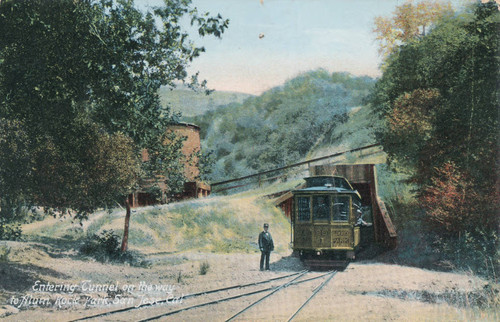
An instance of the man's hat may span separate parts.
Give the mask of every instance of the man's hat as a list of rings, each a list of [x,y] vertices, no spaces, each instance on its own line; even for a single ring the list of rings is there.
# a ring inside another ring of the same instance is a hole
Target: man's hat
[[[269,224],[265,223],[264,224],[264,228],[268,228],[269,226]]]

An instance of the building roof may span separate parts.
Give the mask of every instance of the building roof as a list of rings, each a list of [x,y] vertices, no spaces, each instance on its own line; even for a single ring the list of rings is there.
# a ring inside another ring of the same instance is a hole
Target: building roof
[[[199,130],[200,130],[200,127],[197,125],[190,123],[182,122],[178,122],[180,123],[172,123],[168,126],[176,126],[191,127],[195,128]]]

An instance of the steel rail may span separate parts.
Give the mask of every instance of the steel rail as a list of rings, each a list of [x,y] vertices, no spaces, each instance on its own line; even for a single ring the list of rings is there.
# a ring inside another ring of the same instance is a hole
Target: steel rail
[[[137,321],[140,322],[151,321],[159,319],[163,317],[176,314],[185,311],[205,306],[215,304],[252,295],[276,289],[277,287],[271,287],[259,290],[241,294],[216,300],[199,304],[184,308],[173,311],[168,312],[152,317],[143,320]],[[329,274],[330,273],[326,273],[318,276],[299,281],[292,282],[289,286],[292,285],[299,284],[307,282],[321,278]]]
[[[299,274],[302,272],[298,272],[291,274],[277,277],[262,281],[251,283],[239,285],[236,285],[218,289],[216,289],[208,291],[204,291],[187,295],[183,297],[184,299],[197,296],[214,293],[222,291],[230,290],[231,289],[242,288],[250,286],[258,285],[268,283],[273,281],[282,279],[294,276]]]
[[[243,313],[252,307],[256,305],[265,299],[269,297],[280,290],[287,287],[291,285],[292,282],[304,275],[308,271],[304,271],[296,277],[290,281],[289,281],[275,289],[271,292],[258,300],[249,305],[225,321],[228,322],[232,320],[239,315]]]
[[[282,279],[294,276],[299,274],[302,272],[297,272],[292,274],[281,276],[265,280],[251,283],[235,285],[227,287],[194,293],[183,296],[183,299],[185,299],[199,296],[234,289],[241,288],[268,283],[273,281]],[[138,306],[132,306],[119,309],[111,311],[100,313],[94,315],[83,317],[78,319],[72,320],[69,322],[82,321],[105,316],[120,313],[137,309],[148,306],[153,306],[150,304],[142,304]],[[158,301],[154,304],[159,304],[167,302],[166,298],[165,300]]]
[[[335,276],[337,272],[336,271],[332,271],[330,276],[326,280],[322,282],[320,286],[316,288],[308,299],[293,313],[287,321],[289,322],[290,321],[296,317],[296,316],[309,302],[328,282]]]

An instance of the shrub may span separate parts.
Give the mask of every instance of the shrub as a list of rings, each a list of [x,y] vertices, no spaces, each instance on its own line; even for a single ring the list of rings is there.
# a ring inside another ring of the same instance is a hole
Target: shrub
[[[0,248],[0,262],[8,262],[8,258],[11,251],[11,248],[6,245],[1,245]]]
[[[105,230],[98,234],[94,234],[91,236],[87,237],[84,243],[80,249],[80,253],[87,256],[90,256],[101,262],[115,261],[119,261],[124,262],[131,259],[130,253],[126,252],[121,252],[120,245],[120,237],[112,230]]]
[[[101,233],[92,235],[87,237],[80,249],[80,254],[94,258],[98,261],[103,262],[110,262],[127,263],[133,266],[149,268],[153,265],[150,261],[146,260],[138,253],[127,251],[122,253],[120,246],[121,237],[112,230],[103,230]]]
[[[184,275],[182,272],[183,271],[179,271],[177,275],[177,276],[176,280],[178,284],[183,283]]]
[[[210,264],[206,261],[200,264],[200,268],[199,271],[200,275],[206,275],[206,274],[208,271],[210,267]]]
[[[436,249],[445,259],[449,261],[453,268],[475,272],[492,280],[498,280],[499,274],[500,259],[497,246],[499,241],[498,236],[493,232],[486,232],[483,230],[478,229],[471,231],[467,231],[454,238],[438,238],[435,243]]]
[[[2,218],[0,218],[0,240],[20,240],[21,238],[22,233],[22,229],[19,223],[8,223]]]
[[[463,234],[467,231],[485,231],[495,229],[497,222],[496,210],[497,203],[492,193],[485,193],[480,191],[476,186],[471,178],[452,162],[447,162],[442,167],[436,168],[436,172],[431,179],[431,184],[424,187],[420,200],[427,212],[427,220],[435,229],[443,233],[456,237]]]
[[[119,240],[117,235],[115,235],[113,231],[107,231],[105,230],[99,234],[94,234],[88,237],[80,249],[80,253],[85,255],[89,255],[95,258],[100,261],[106,261],[111,257],[116,256],[116,254],[119,250],[118,248],[119,244]]]

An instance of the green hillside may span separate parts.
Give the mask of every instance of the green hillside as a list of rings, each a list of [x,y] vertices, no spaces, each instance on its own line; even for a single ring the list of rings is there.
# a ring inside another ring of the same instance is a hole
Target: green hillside
[[[174,89],[162,88],[159,92],[162,104],[171,106],[174,112],[181,112],[183,121],[187,118],[206,113],[208,111],[213,110],[219,106],[234,103],[242,103],[247,98],[253,96],[249,94],[233,92],[215,91],[207,95],[202,91],[196,92],[186,88],[181,87]]]
[[[358,124],[344,126],[360,107],[364,105],[375,81],[368,77],[355,77],[345,73],[329,73],[323,70],[318,70],[305,73],[287,82],[282,86],[270,90],[257,97],[248,98],[243,103],[222,107],[193,118],[193,122],[201,126],[202,146],[205,151],[214,151],[215,166],[209,180],[216,181],[232,178],[279,167],[302,161],[317,149],[328,146],[340,147],[339,137],[343,136],[343,143],[351,145],[373,143],[372,124]],[[344,135],[335,130],[340,127],[349,132]],[[351,139],[349,133],[354,133],[355,138]],[[359,122],[367,122],[360,118]]]

